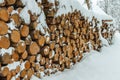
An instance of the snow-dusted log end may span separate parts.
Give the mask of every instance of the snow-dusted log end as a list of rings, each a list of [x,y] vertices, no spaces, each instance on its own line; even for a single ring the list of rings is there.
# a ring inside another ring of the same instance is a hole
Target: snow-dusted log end
[[[82,58],[84,53],[89,52],[92,50],[100,51],[100,50],[102,46],[106,46],[110,44],[112,44],[112,39],[114,32],[113,21],[112,17],[111,17],[106,14],[97,6],[90,3],[89,0],[35,0],[0,0],[0,78],[3,80],[27,80],[31,79],[32,75],[33,75],[39,78],[42,78],[47,75],[53,74],[59,71],[64,71],[64,69],[70,69],[75,63],[79,62]]]

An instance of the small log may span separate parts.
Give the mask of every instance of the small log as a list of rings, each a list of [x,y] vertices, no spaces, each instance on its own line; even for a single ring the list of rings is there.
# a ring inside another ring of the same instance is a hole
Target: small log
[[[46,44],[49,44],[50,40],[50,36],[46,36]]]
[[[55,32],[57,28],[56,29],[56,25],[50,25],[49,29],[50,27],[50,32],[53,33]]]
[[[65,62],[64,57],[62,54],[59,56],[59,64],[61,65]]]
[[[41,54],[37,54],[36,59],[37,62],[41,62],[40,61],[42,57],[42,55]]]
[[[7,76],[9,72],[9,68],[8,67],[4,67],[2,71],[2,76],[5,77]]]
[[[10,72],[11,72],[13,77],[14,76],[16,75],[16,72],[13,68]]]
[[[2,21],[0,21],[0,35],[4,35],[8,33],[8,27],[6,23]]]
[[[20,6],[18,9],[17,7],[18,14],[20,14],[22,10],[22,8]]]
[[[27,37],[29,33],[29,27],[27,25],[23,25],[20,30],[21,36],[23,37]]]
[[[52,49],[49,53],[49,59],[52,59],[54,57],[55,53],[54,49],[53,51]]]
[[[16,0],[16,3],[15,3],[17,7],[23,7],[23,4],[21,0]]]
[[[55,47],[55,42],[53,41],[54,42],[50,42],[50,48],[52,51]]]
[[[32,76],[33,74],[34,76],[34,70],[30,68],[27,72],[27,79],[30,80]]]
[[[30,45],[32,41],[31,36],[27,36],[26,40],[25,38],[25,43],[27,46]]]
[[[3,36],[1,37],[0,38],[0,48],[5,48],[5,49],[9,48],[10,44],[10,42],[9,38],[8,38],[4,36]]]
[[[17,77],[16,80],[20,80],[20,77]]]
[[[24,60],[25,58],[26,60],[28,56],[28,52],[25,50],[22,54],[21,58]]]
[[[26,70],[27,69],[23,69],[20,73],[20,77],[23,78],[25,77],[27,73]]]
[[[6,64],[10,63],[11,59],[11,56],[7,53],[5,53],[2,57],[2,64]]]
[[[9,6],[7,9],[7,11],[10,15],[14,9],[14,7],[13,6]]]
[[[30,63],[35,62],[36,56],[29,56],[28,58]]]
[[[6,0],[6,4],[8,5],[12,5],[17,1],[15,0]]]
[[[57,53],[55,53],[54,58],[54,62],[60,61],[59,60],[59,54]]]
[[[19,60],[19,56],[17,52],[13,51],[12,55],[12,59],[15,61],[18,61]]]
[[[35,30],[31,33],[31,37],[33,40],[37,40],[38,39],[40,35],[40,31],[36,30]]]
[[[40,65],[44,66],[45,64],[45,57],[42,57],[40,61]]]
[[[8,9],[2,8],[0,10],[0,19],[6,22],[9,20],[9,14],[7,10]]]
[[[26,61],[24,66],[27,71],[31,66],[30,62],[28,61]]]
[[[51,40],[55,40],[55,34],[53,32],[51,35]]]
[[[22,41],[18,43],[16,49],[17,52],[19,53],[23,53],[26,49],[26,45],[24,41]]]
[[[44,36],[40,36],[38,40],[39,47],[40,45],[41,47],[44,46],[45,42],[45,37]]]
[[[19,73],[20,71],[20,66],[17,66],[15,70],[16,73]]]
[[[14,43],[18,43],[20,40],[20,32],[17,30],[13,30],[11,34],[11,41]]]
[[[70,69],[71,65],[70,67],[70,63],[71,63],[69,58],[65,58],[65,67],[68,69]]]
[[[50,48],[49,46],[44,46],[42,50],[41,51],[41,52],[43,56],[47,56],[49,54]]]
[[[12,15],[11,18],[12,19],[14,20],[16,26],[19,27],[21,24],[21,19],[19,15],[19,14],[16,13]]]
[[[69,37],[70,35],[70,31],[66,29],[64,31],[64,35]]]
[[[36,55],[40,50],[40,48],[36,42],[32,42],[29,47],[29,51],[31,55]]]
[[[12,73],[10,71],[7,76],[7,80],[11,80],[12,76]]]

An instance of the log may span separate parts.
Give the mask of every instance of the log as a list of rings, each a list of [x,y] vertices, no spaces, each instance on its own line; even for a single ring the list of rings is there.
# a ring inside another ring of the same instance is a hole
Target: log
[[[15,77],[16,73],[15,69],[13,69],[10,71],[13,77],[14,75]]]
[[[2,76],[5,77],[7,76],[9,72],[9,68],[8,67],[4,67],[2,71]]]
[[[20,26],[22,21],[19,15],[20,14],[14,13],[16,14],[12,14],[11,19],[13,19],[15,23],[15,24],[18,28]]]
[[[64,30],[64,35],[69,37],[70,35],[70,31],[67,29]]]
[[[41,52],[43,56],[47,56],[49,54],[50,48],[49,46],[44,46],[42,50],[41,51]]]
[[[7,10],[8,9],[2,8],[0,10],[0,19],[6,22],[9,20],[9,14]]]
[[[50,43],[50,48],[52,51],[55,47],[55,42],[53,41],[51,42]]]
[[[40,48],[36,42],[32,42],[29,47],[29,51],[31,55],[36,55],[40,50]]]
[[[49,53],[49,59],[52,59],[54,57],[55,51],[53,50],[52,49]]]
[[[17,52],[21,54],[22,53],[26,50],[26,45],[24,41],[19,41],[21,42],[18,42],[16,49]]]
[[[56,29],[56,25],[50,25],[49,28],[51,33],[54,33],[55,32],[57,28]]]
[[[2,64],[6,64],[10,63],[11,59],[11,56],[7,53],[5,53],[2,57]]]
[[[0,21],[0,35],[4,35],[8,33],[8,27],[6,23],[2,21]]]
[[[20,32],[17,30],[13,30],[10,37],[11,37],[11,41],[14,43],[18,43],[20,40]]]
[[[46,44],[49,44],[50,40],[50,36],[46,36]]]
[[[28,59],[30,63],[31,63],[35,62],[36,56],[29,56]]]
[[[23,69],[20,73],[20,77],[23,78],[25,77],[27,73],[26,70],[27,69]]]
[[[0,38],[0,48],[5,48],[5,49],[9,48],[10,44],[10,42],[9,38],[8,38],[4,36],[3,36],[1,37]]]
[[[57,53],[55,53],[54,58],[54,62],[58,62],[59,60],[59,54]]]
[[[8,5],[12,5],[15,4],[16,0],[6,0],[6,4]]]
[[[44,46],[45,42],[45,37],[44,36],[40,36],[38,39],[38,42],[39,46],[42,46],[40,47]]]
[[[31,66],[30,62],[28,61],[26,61],[24,66],[27,71]]]
[[[21,57],[23,60],[27,59],[28,55],[28,52],[26,50],[22,53]]]
[[[20,66],[17,66],[15,70],[16,73],[19,73],[20,71]]]
[[[9,6],[7,9],[7,11],[10,15],[14,9],[14,7],[13,6]]]
[[[40,31],[36,30],[35,30],[31,33],[31,37],[33,40],[37,40],[38,39],[40,35]]]
[[[21,36],[23,37],[27,37],[29,34],[29,27],[27,25],[23,25],[20,30]]]
[[[10,71],[7,76],[7,80],[11,80],[12,76],[12,73]]]
[[[18,61],[19,60],[19,56],[17,52],[13,51],[12,55],[12,59],[15,61]]]
[[[42,57],[40,61],[40,65],[44,66],[45,64],[45,57]]]
[[[30,80],[32,76],[33,74],[34,76],[34,71],[31,67],[27,72],[27,79]]]
[[[65,67],[68,69],[70,69],[71,65],[70,67],[70,59],[69,58],[65,58]]]

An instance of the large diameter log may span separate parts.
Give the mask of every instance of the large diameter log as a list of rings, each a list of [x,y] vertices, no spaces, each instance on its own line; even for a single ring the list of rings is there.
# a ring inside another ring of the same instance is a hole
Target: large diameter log
[[[9,48],[10,44],[10,42],[9,38],[8,38],[4,36],[2,37],[0,37],[0,48],[5,48],[5,49]]]
[[[40,48],[36,42],[32,42],[29,47],[29,51],[31,55],[36,55],[40,50]]]
[[[19,14],[16,13],[12,15],[11,18],[12,19],[14,20],[16,26],[19,27],[21,24],[21,19],[19,15]]]
[[[20,30],[21,36],[23,37],[27,37],[29,33],[29,27],[27,25],[23,25]]]
[[[11,34],[11,41],[14,43],[18,43],[20,40],[20,32],[17,30],[13,30]]]
[[[2,21],[0,21],[0,35],[4,35],[7,34],[8,30],[8,27],[6,23]]]
[[[7,21],[9,20],[9,14],[7,10],[8,9],[2,8],[0,10],[0,19],[6,22]]]

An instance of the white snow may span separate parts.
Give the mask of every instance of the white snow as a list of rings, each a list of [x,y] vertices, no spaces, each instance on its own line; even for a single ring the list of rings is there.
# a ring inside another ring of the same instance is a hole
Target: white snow
[[[62,72],[59,72],[55,74],[48,77],[46,77],[42,79],[35,78],[35,76],[32,76],[31,80],[120,80],[120,53],[119,54],[120,50],[120,33],[116,32],[115,35],[114,40],[114,44],[110,46],[106,47],[103,47],[101,52],[91,51],[90,53],[86,53],[84,57],[81,62],[78,63],[69,70],[65,70],[65,71],[61,73]]]
[[[0,4],[4,2],[4,0],[0,0]]]
[[[26,24],[30,24],[30,14],[27,12],[30,10],[32,14],[39,15],[41,11],[41,9],[38,5],[35,0],[21,0],[22,2],[25,6],[20,13],[20,18],[21,16],[22,20],[23,18]]]
[[[5,53],[9,53],[11,56],[14,49],[13,47],[9,47],[8,49],[3,49],[5,48],[0,49],[0,55],[2,55],[2,57]]]

